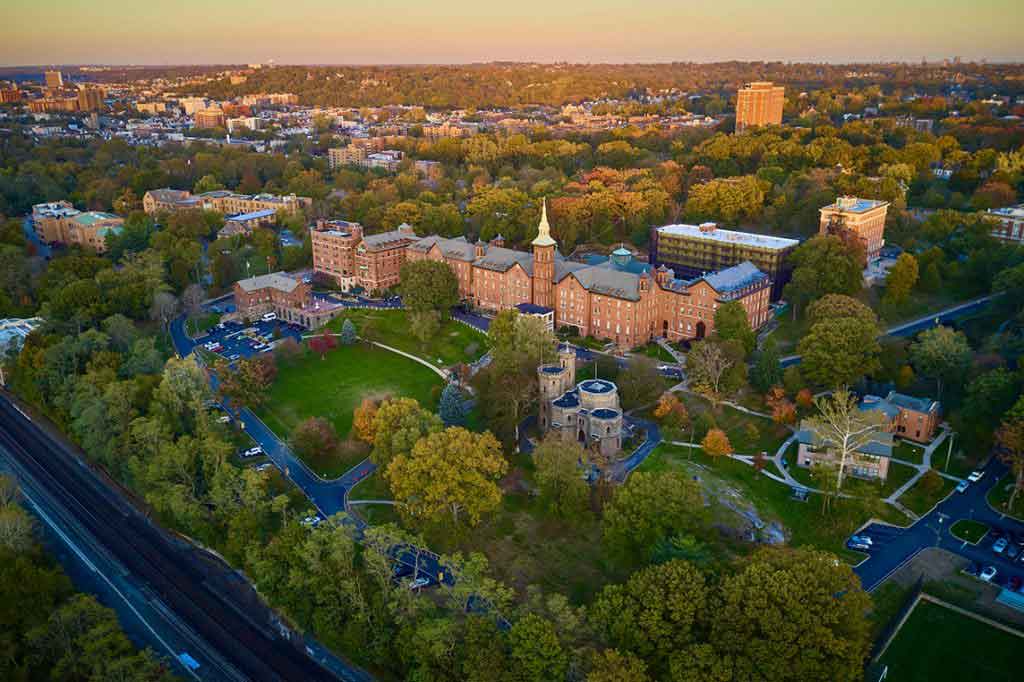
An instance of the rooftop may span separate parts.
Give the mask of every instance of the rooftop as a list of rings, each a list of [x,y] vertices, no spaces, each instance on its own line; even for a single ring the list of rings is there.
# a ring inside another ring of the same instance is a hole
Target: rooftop
[[[739,290],[768,278],[767,274],[761,271],[750,261],[745,261],[737,265],[702,276],[704,280],[719,293],[728,293]]]
[[[615,389],[615,384],[606,380],[596,379],[592,379],[581,382],[579,385],[580,390],[590,393],[599,394],[609,393]]]
[[[266,288],[272,288],[286,292],[291,292],[299,285],[299,281],[281,272],[260,275],[236,282],[244,291],[249,292],[255,291]]]
[[[989,209],[986,213],[1001,217],[1024,218],[1024,203],[1012,206],[993,209]]]
[[[272,209],[262,209],[264,210],[259,210],[227,217],[226,220],[230,220],[242,222],[254,220],[259,220],[271,217],[276,215],[276,211]]]
[[[684,224],[673,224],[656,228],[659,234],[671,235],[722,243],[734,243],[752,247],[775,250],[782,250],[794,247],[799,244],[799,240],[768,235],[722,229],[715,227],[708,230],[707,225],[703,226]]]
[[[882,206],[887,206],[888,202],[877,200],[857,198],[858,197],[839,197],[836,202],[821,209],[823,211],[830,210],[851,213],[863,213]]]
[[[113,220],[121,220],[118,216],[108,213],[96,211],[90,211],[75,216],[74,221],[82,225],[91,226],[97,223]]]

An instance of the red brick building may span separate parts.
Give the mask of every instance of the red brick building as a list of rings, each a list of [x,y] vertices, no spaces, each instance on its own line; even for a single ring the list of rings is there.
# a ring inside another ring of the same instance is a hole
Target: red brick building
[[[395,287],[400,282],[400,269],[406,261],[406,247],[418,241],[412,227],[406,224],[401,225],[398,229],[373,235],[365,235],[362,226],[357,223],[338,220],[328,221],[320,220],[311,232],[314,272],[327,277],[340,287],[347,290],[357,286],[369,291],[381,291]]]
[[[237,312],[242,318],[252,320],[268,313],[275,313],[278,319],[295,323],[308,328],[316,328],[327,322],[344,309],[342,306],[322,301],[313,297],[311,285],[301,280],[282,272],[277,272],[250,278],[236,282],[233,288],[234,298]]]
[[[623,348],[635,347],[661,335],[672,340],[701,338],[713,332],[715,310],[724,302],[736,300],[745,308],[752,327],[756,329],[769,320],[770,278],[748,261],[714,273],[686,280],[676,278],[668,268],[653,270],[650,265],[633,260],[631,252],[620,248],[608,258],[582,263],[565,260],[557,251],[544,210],[532,253],[506,249],[500,236],[490,243],[469,244],[464,238],[448,239],[431,235],[406,246],[407,261],[430,259],[449,263],[458,280],[461,297],[472,305],[495,312],[528,303],[554,312],[555,326],[575,326],[581,334],[611,340]]]

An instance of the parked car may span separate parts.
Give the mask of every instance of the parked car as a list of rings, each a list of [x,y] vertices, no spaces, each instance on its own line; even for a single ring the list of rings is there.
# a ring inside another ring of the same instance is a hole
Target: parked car
[[[1009,544],[1006,551],[1007,558],[1011,561],[1016,559],[1021,553],[1021,549],[1019,545],[1013,544]]]
[[[989,582],[993,580],[997,574],[997,571],[995,567],[990,565],[985,567],[979,574],[979,578],[985,582]]]
[[[408,588],[413,591],[419,590],[430,585],[431,581],[427,578],[421,577],[411,581],[408,584]]]
[[[997,554],[1002,554],[1007,548],[1009,543],[1005,537],[1001,537],[994,542],[992,548],[993,552]]]
[[[964,571],[966,574],[973,576],[977,576],[981,570],[981,566],[976,562],[971,561]]]
[[[969,482],[966,480],[962,480],[964,481],[959,482],[955,489],[957,493],[962,493],[966,492],[969,487]]]
[[[277,314],[273,312],[269,312],[262,315],[261,318],[262,321],[267,322],[273,321],[277,319]]]
[[[308,516],[303,518],[301,522],[302,525],[313,528],[319,525],[322,519],[318,516]]]
[[[268,470],[272,465],[270,462],[264,462],[253,468],[257,471],[262,472]]]
[[[231,423],[232,419],[230,416],[225,414],[226,415],[223,415],[218,418],[218,422],[222,423],[223,424],[227,424]]]
[[[968,481],[972,482],[976,482],[982,479],[984,475],[984,472],[980,470],[974,470],[968,477]]]
[[[872,549],[873,545],[873,541],[869,536],[855,535],[848,540],[847,546],[851,549],[866,551]]]

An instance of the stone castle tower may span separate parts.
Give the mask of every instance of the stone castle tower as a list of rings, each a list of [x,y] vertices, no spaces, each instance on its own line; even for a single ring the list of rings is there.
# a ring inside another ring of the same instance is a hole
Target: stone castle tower
[[[542,205],[542,213],[538,229],[538,235],[532,242],[534,259],[532,279],[533,289],[533,304],[549,308],[553,308],[554,265],[556,246],[555,240],[551,237],[549,225],[546,214],[546,199]]]
[[[558,350],[558,363],[542,365],[537,369],[539,385],[540,409],[539,419],[542,430],[549,428],[551,421],[551,403],[575,387],[575,366],[576,356],[575,349],[569,345],[561,345]]]

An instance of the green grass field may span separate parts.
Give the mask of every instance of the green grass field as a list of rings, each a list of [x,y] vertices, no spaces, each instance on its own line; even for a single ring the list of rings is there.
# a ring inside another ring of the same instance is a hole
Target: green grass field
[[[1018,519],[1024,520],[1024,493],[1018,493],[1015,503],[1012,508],[1007,507],[1011,496],[1013,479],[1010,474],[1006,474],[989,492],[987,498],[990,505],[999,512],[1006,513]]]
[[[791,545],[796,546],[809,546],[830,551],[853,562],[859,561],[864,555],[847,550],[844,545],[850,534],[872,517],[900,525],[907,525],[910,520],[890,506],[876,500],[837,499],[833,501],[831,511],[823,513],[820,495],[813,495],[805,502],[793,501],[791,488],[764,476],[758,476],[752,467],[739,461],[727,458],[714,461],[697,448],[691,455],[686,448],[661,445],[641,464],[640,471],[680,470],[688,473],[693,471],[693,463],[705,465],[708,473],[739,489],[747,500],[755,505],[765,520],[779,520],[791,534]]]
[[[347,439],[351,430],[353,411],[364,398],[411,397],[430,409],[436,408],[436,393],[443,385],[442,379],[429,369],[395,353],[361,343],[351,346],[339,346],[322,360],[317,355],[308,352],[294,363],[280,365],[278,375],[265,402],[257,411],[260,418],[282,438],[287,439],[292,429],[303,419],[313,416],[324,417],[334,425],[341,439]],[[307,461],[312,468],[325,477],[336,477],[366,456],[365,450],[350,442],[342,445],[343,454],[324,461]]]
[[[952,535],[962,540],[973,543],[977,543],[988,531],[988,526],[977,521],[962,519],[955,522],[950,531]]]
[[[792,433],[786,428],[768,419],[746,413],[726,405],[715,407],[708,401],[703,398],[688,393],[679,395],[692,418],[699,414],[711,415],[717,427],[725,431],[735,452],[739,454],[752,455],[764,450],[770,458],[781,445]]]
[[[963,680],[974,682],[1009,682],[1020,679],[1020,652],[1024,650],[1024,638],[1018,637],[930,602],[920,601],[880,660],[889,667],[889,678],[903,682],[959,682]]]
[[[942,484],[941,488],[934,491],[929,490],[923,478],[901,496],[898,501],[918,515],[924,515],[934,507],[938,502],[946,497],[955,487],[956,483],[945,478],[941,479]]]
[[[850,476],[846,477],[842,488],[842,492],[861,497],[884,499],[894,492],[911,478],[916,471],[913,467],[895,462],[890,462],[888,475],[885,482],[865,480]],[[795,466],[795,456],[790,461],[789,473],[803,484],[811,488],[823,488],[823,483],[818,480],[812,469]]]
[[[486,335],[472,328],[449,319],[441,325],[439,332],[425,343],[421,343],[409,330],[408,312],[401,310],[359,310],[349,310],[332,321],[326,326],[337,333],[346,319],[350,319],[361,337],[381,343],[418,356],[441,367],[447,367],[459,363],[471,363],[480,358],[490,345]]]
[[[923,463],[924,451],[923,447],[904,440],[896,440],[896,444],[893,450],[893,458],[911,462],[915,464],[919,464]]]

